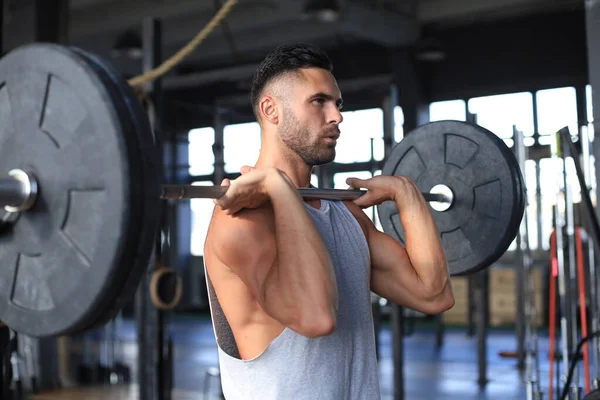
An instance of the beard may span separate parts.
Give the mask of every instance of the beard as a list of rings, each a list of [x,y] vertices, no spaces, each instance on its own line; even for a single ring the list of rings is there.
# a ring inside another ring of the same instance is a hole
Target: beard
[[[284,143],[308,165],[313,166],[331,163],[336,157],[335,145],[325,145],[319,141],[324,137],[338,132],[337,126],[326,131],[319,132],[315,136],[307,126],[301,125],[299,121],[290,110],[285,110],[283,117],[283,122],[279,129],[279,133]]]

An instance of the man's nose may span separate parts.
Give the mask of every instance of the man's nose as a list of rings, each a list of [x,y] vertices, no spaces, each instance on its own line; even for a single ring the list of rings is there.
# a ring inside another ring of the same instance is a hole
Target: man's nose
[[[329,120],[330,123],[341,124],[343,120],[343,116],[340,111],[336,106],[331,112],[331,114]]]

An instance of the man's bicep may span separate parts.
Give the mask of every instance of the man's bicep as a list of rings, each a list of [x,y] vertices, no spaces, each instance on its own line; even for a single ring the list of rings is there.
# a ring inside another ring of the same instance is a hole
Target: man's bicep
[[[410,260],[406,251],[402,245],[396,240],[387,234],[378,230],[365,212],[353,203],[347,203],[349,209],[355,217],[360,225],[365,235],[369,247],[371,258],[371,290],[380,296],[392,301],[400,296],[403,291],[400,287],[400,282],[411,278],[410,275],[414,274],[414,270],[410,264]]]
[[[406,250],[396,239],[384,232],[379,231],[362,209],[352,203],[347,205],[359,223],[365,234],[369,247],[371,258],[370,288],[372,292],[395,303],[420,311],[422,303],[420,299],[420,288],[419,279]]]
[[[438,314],[439,305],[436,299],[431,298],[412,264],[406,249],[395,239],[385,233],[378,231],[371,235],[369,242],[372,260],[371,275],[371,290],[378,295],[387,299],[393,303],[427,314]]]
[[[387,234],[374,229],[369,235],[369,246],[371,254],[371,290],[382,297],[397,302],[399,298],[406,299],[406,289],[410,286],[410,281],[416,279],[416,274],[410,263],[409,257],[404,247],[396,240]]]

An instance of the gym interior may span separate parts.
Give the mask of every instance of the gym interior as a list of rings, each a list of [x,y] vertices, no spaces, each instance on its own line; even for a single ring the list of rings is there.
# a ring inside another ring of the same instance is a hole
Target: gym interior
[[[2,87],[19,78],[15,66],[50,65],[50,57],[17,59],[17,51],[38,42],[78,48],[99,58],[131,83],[140,77],[135,91],[160,152],[155,162],[160,168],[162,184],[208,186],[239,177],[241,166],[255,164],[261,145],[261,132],[251,108],[249,94],[253,72],[265,55],[279,45],[303,42],[319,46],[329,54],[345,103],[335,162],[314,168],[311,183],[316,188],[345,190],[347,177],[369,178],[386,172],[386,163],[410,135],[429,123],[451,120],[486,129],[502,140],[519,166],[510,178],[523,186],[522,200],[504,221],[503,244],[486,250],[481,262],[464,263],[465,272],[451,276],[455,305],[439,315],[426,315],[371,296],[382,400],[502,399],[600,399],[600,274],[597,267],[600,253],[595,157],[600,151],[594,139],[595,123],[600,119],[600,43],[600,1],[582,0],[238,0],[193,1],[189,0],[0,0],[0,153],[4,159],[38,151],[34,141],[17,149],[7,126],[16,106],[27,107],[25,97],[8,104],[2,98]],[[222,399],[219,364],[204,271],[203,248],[214,204],[212,199],[191,197],[162,200],[157,230],[143,274],[118,290],[127,300],[105,318],[66,323],[70,308],[53,307],[32,312],[14,288],[20,286],[9,261],[3,262],[0,277],[1,400],[122,399]],[[6,209],[1,213],[0,258],[7,260],[23,234],[16,234],[28,211]],[[99,287],[107,282],[87,280],[66,265],[52,279],[74,280]],[[398,227],[387,227],[376,206],[365,210],[378,229],[391,232]],[[122,260],[111,280],[126,281],[130,267]],[[98,218],[125,207],[113,200]],[[68,128],[77,111],[74,107],[59,127]],[[73,168],[87,156],[66,154]],[[57,76],[76,87],[65,67]],[[102,314],[114,303],[94,304]],[[39,180],[40,197],[51,190]],[[57,321],[56,328],[47,329],[42,320]],[[117,263],[100,253],[98,263]],[[68,303],[78,305],[86,302],[73,295]],[[55,164],[53,174],[70,174]],[[12,169],[1,160],[3,177]],[[118,238],[97,236],[102,243]],[[86,232],[99,229],[90,222]]]

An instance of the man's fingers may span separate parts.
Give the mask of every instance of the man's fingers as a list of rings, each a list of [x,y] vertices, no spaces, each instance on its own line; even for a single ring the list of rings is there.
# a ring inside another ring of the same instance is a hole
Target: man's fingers
[[[217,198],[213,199],[213,203],[218,206],[222,208],[224,207],[224,199],[226,198],[224,194],[221,198]],[[221,185],[222,186],[227,186],[227,187],[231,186],[231,181],[227,178],[226,178],[222,180]]]
[[[352,188],[357,189],[363,187],[364,180],[357,178],[347,178],[346,180],[346,184],[347,184]]]
[[[225,195],[218,199],[214,199],[214,203],[219,207],[227,214],[229,214],[232,206],[232,202],[230,198],[226,197],[226,195]]]
[[[368,192],[353,201],[356,205],[362,208],[367,208],[373,205],[375,199],[371,192]]]
[[[256,168],[247,165],[243,165],[240,170],[241,174],[244,174],[249,172],[255,169]]]

